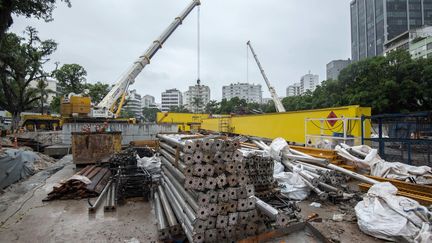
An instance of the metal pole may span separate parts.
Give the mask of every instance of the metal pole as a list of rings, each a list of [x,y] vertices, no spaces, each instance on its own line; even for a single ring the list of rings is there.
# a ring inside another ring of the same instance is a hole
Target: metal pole
[[[176,198],[184,212],[191,222],[194,222],[196,219],[196,215],[192,208],[191,208],[189,204],[187,204],[185,200],[179,193],[175,188],[170,180],[164,175],[162,175],[166,184],[169,188],[173,194]]]
[[[154,198],[156,215],[158,222],[159,230],[161,230],[167,228],[167,222],[164,215],[164,211],[163,213],[161,202],[159,197],[158,192],[155,192],[154,194]]]
[[[102,201],[111,185],[112,181],[111,179],[107,184],[103,190],[100,194],[96,201],[93,205],[88,207],[89,212],[95,212],[99,205]]]
[[[164,166],[163,168],[167,168],[176,178],[176,179],[182,183],[184,183],[184,182],[186,178],[183,173],[172,165],[166,158],[162,157],[161,156],[161,161]]]
[[[178,202],[170,190],[164,182],[164,186],[167,191],[167,195],[169,198],[173,208],[175,215],[180,222],[183,229],[187,237],[190,242],[194,242],[192,236],[193,228],[191,223],[188,219],[186,215],[182,212],[180,204]]]
[[[161,185],[159,185],[158,188],[158,190],[162,204],[163,208],[167,218],[168,224],[169,222],[170,227],[174,227],[179,224],[178,223],[175,216],[173,212],[170,204],[163,189]]]
[[[183,186],[178,183],[179,182],[175,180],[173,176],[169,171],[164,168],[162,168],[164,173],[166,176],[172,183],[176,189],[176,190],[180,192],[181,194],[189,204],[195,212],[197,212],[199,208],[198,204],[197,203],[193,197],[185,190]]]

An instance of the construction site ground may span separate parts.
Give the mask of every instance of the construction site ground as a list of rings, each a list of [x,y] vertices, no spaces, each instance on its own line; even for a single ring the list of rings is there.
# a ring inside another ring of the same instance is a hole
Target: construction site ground
[[[17,183],[6,190],[0,197],[0,242],[130,242],[158,242],[155,216],[151,204],[142,200],[128,200],[126,204],[119,206],[115,212],[103,212],[103,206],[94,214],[88,214],[87,199],[77,200],[61,200],[46,202],[41,202],[57,183],[70,177],[77,171],[70,155],[66,156],[55,164],[24,181]],[[333,204],[328,202],[324,203],[318,208],[309,205],[316,200],[312,197],[300,203],[302,214],[305,218],[314,213],[318,214],[322,222],[311,222],[324,236],[333,242],[383,242],[361,232],[356,223],[353,205],[345,204]],[[340,222],[332,221],[333,214],[345,213],[344,220]],[[299,235],[295,238],[299,239],[303,237]]]

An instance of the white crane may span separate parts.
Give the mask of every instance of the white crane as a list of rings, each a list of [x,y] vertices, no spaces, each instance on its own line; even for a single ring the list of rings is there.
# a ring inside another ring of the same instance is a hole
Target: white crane
[[[147,50],[128,70],[114,86],[98,105],[92,111],[92,117],[117,117],[119,114],[124,102],[128,87],[135,82],[135,79],[150,61],[152,58],[176,29],[181,25],[183,21],[195,7],[200,5],[200,0],[193,0],[190,4],[171,24],[162,34]]]
[[[264,80],[265,80],[266,83],[273,100],[276,108],[277,112],[286,112],[286,111],[275,90],[274,87],[272,87],[268,79],[254,50],[252,46],[250,41],[248,41],[247,44],[249,47],[260,70]]]

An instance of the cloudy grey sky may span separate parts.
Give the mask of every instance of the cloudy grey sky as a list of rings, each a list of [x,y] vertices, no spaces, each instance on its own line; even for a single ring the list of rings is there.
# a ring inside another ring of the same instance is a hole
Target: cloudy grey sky
[[[350,55],[350,35],[349,0],[202,0],[201,11],[201,77],[202,83],[210,86],[212,99],[221,99],[222,86],[234,82],[246,82],[246,41],[250,39],[269,78],[280,96],[285,96],[285,90],[288,85],[298,81],[300,77],[310,71],[319,75],[321,80],[325,79],[325,64],[334,59],[347,59]],[[16,18],[11,31],[20,33],[29,25],[36,27],[43,39],[52,38],[59,43],[58,49],[52,57],[52,64],[47,66],[49,70],[54,68],[54,62],[58,61],[62,64],[77,63],[85,67],[88,73],[88,82],[102,81],[108,83],[115,83],[137,57],[143,53],[152,42],[190,2],[190,0],[72,0],[72,9],[60,3],[54,13],[54,21],[49,23],[32,19]],[[169,88],[177,88],[183,91],[196,82],[196,70],[197,18],[196,9],[176,31],[153,59],[151,64],[145,68],[131,88],[137,89],[140,94],[152,94],[159,102],[161,92]],[[263,97],[271,97],[250,54],[249,65],[249,82],[263,84]]]

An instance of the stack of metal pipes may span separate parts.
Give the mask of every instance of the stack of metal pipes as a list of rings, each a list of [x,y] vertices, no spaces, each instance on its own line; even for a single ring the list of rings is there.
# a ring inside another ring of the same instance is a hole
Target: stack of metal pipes
[[[255,189],[255,195],[256,195],[262,198],[266,198],[272,196],[276,192],[275,189],[276,188],[275,181],[273,176],[274,170],[274,164],[273,160],[268,153],[261,150],[243,149],[239,149],[236,155],[244,158],[238,163],[242,163],[244,167],[244,172],[249,178],[250,183],[254,185]]]
[[[289,216],[282,214],[276,209],[254,196],[255,192],[254,187],[250,182],[250,178],[245,171],[244,153],[238,149],[240,145],[239,141],[232,139],[216,139],[209,137],[185,140],[177,135],[158,135],[160,142],[160,150],[162,165],[162,182],[155,194],[156,213],[157,213],[161,238],[176,234],[180,225],[190,242],[211,242],[243,239],[249,236],[255,235],[265,229],[264,220],[274,222],[278,225],[286,225],[293,221]]]
[[[282,164],[290,171],[298,173],[300,175],[307,186],[318,195],[321,200],[333,199],[331,200],[346,199],[353,196],[347,190],[346,183],[349,178],[354,178],[358,180],[372,184],[378,183],[377,181],[330,163],[324,159],[314,157],[291,148],[282,151]],[[254,143],[260,148],[264,150],[270,150],[269,146],[262,142],[254,139]]]

